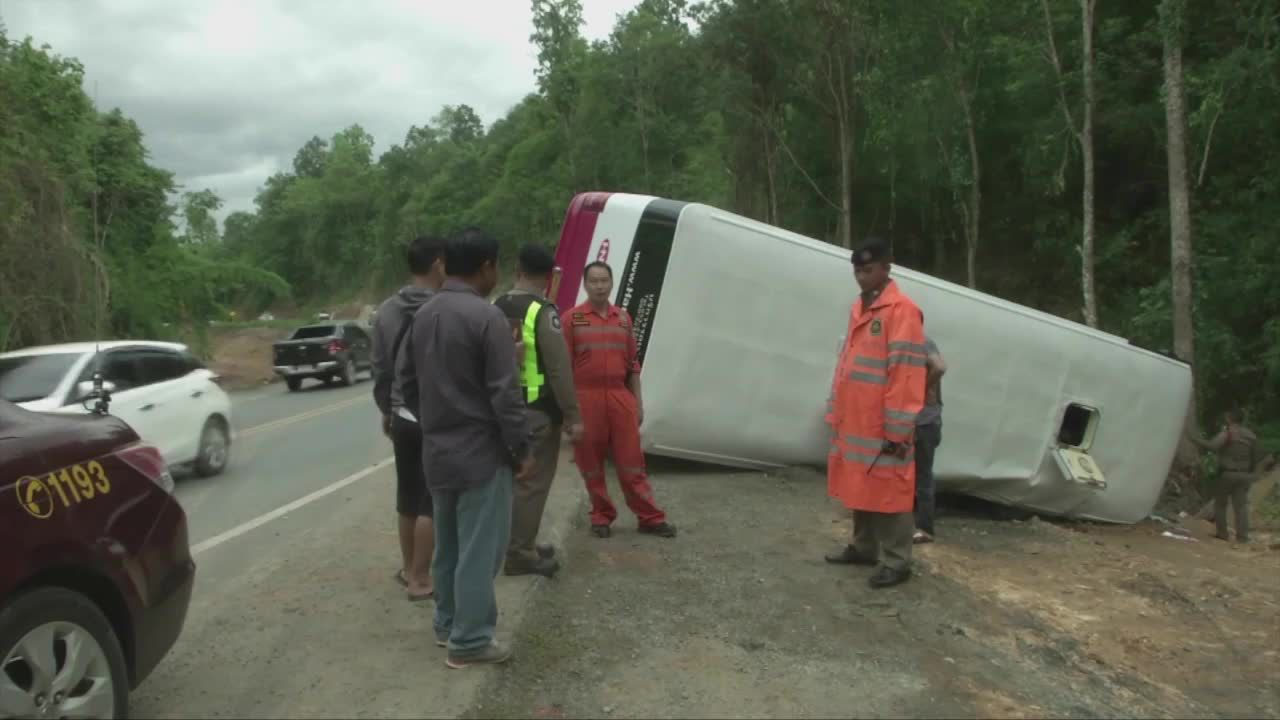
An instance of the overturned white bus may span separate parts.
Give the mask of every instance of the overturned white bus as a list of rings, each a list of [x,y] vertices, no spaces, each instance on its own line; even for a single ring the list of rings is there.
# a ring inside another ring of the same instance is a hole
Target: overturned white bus
[[[552,295],[562,310],[586,299],[581,280],[585,264],[604,259],[615,270],[615,302],[632,314],[640,350],[645,398],[644,449],[649,453],[747,468],[825,464],[829,434],[822,417],[850,306],[857,296],[847,250],[704,205],[630,194],[586,192],[575,197],[568,210],[556,255],[561,271]],[[924,311],[926,332],[939,344],[949,367],[943,386],[943,440],[934,465],[940,491],[962,493],[1047,514],[1115,522],[1134,522],[1147,516],[1157,499],[1176,451],[1191,390],[1191,372],[1186,364],[1130,345],[1125,339],[895,265],[893,277]]]

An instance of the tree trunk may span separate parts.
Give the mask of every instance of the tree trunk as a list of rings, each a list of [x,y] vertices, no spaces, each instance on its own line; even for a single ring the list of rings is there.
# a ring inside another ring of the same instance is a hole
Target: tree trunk
[[[976,270],[977,264],[976,259],[980,237],[981,199],[981,167],[975,127],[970,98],[966,89],[962,87],[962,106],[965,117],[972,178],[970,190],[970,209],[968,213],[968,226],[966,230],[967,241],[966,264],[968,286],[972,289],[977,289]]]
[[[958,69],[949,75],[952,91],[962,111],[971,173],[968,199],[960,204],[964,222],[963,230],[965,239],[966,259],[966,280],[969,288],[977,290],[977,254],[980,244],[981,211],[982,199],[981,187],[982,175],[975,118],[973,112],[973,101],[979,81],[980,63],[975,71],[972,81],[968,78],[956,46],[954,37],[950,29],[943,27],[940,31],[940,36],[948,56],[946,61]],[[950,154],[940,136],[938,142],[947,166],[951,167]]]
[[[1175,356],[1191,365],[1194,361],[1194,344],[1192,270],[1192,235],[1189,182],[1186,149],[1185,98],[1183,78],[1181,38],[1176,32],[1166,32],[1164,42],[1165,99],[1171,240],[1173,339]],[[1164,0],[1164,6],[1182,6],[1182,0]],[[1179,14],[1177,22],[1181,23],[1181,7],[1172,7],[1168,10]]]
[[[852,249],[852,211],[851,207],[852,191],[852,137],[846,123],[841,122],[839,132],[840,175],[839,222],[839,237],[841,246],[848,249]]]
[[[1085,321],[1090,327],[1098,327],[1094,264],[1096,227],[1095,214],[1095,171],[1093,139],[1093,117],[1095,100],[1094,83],[1094,33],[1096,0],[1080,0],[1082,21],[1084,116],[1080,125],[1076,124],[1064,92],[1064,74],[1054,39],[1054,27],[1049,0],[1042,0],[1049,59],[1057,80],[1059,104],[1067,125],[1082,152],[1083,185],[1081,198],[1082,206],[1082,240],[1081,245],[1083,313]]]
[[[853,153],[854,131],[852,127],[852,99],[850,95],[848,74],[849,70],[843,56],[837,53],[836,70],[830,78],[838,135],[838,143],[840,170],[839,225],[838,233],[842,247],[850,249],[853,247],[852,217]]]
[[[889,210],[888,227],[890,234],[894,233],[896,221],[896,187],[897,165],[895,161],[891,155],[890,161],[889,176],[889,199],[890,205]]]
[[[1182,37],[1185,0],[1162,0],[1160,11],[1163,28],[1163,65],[1165,84],[1165,104],[1171,240],[1172,323],[1174,356],[1192,366],[1192,390],[1187,409],[1186,422],[1188,429],[1196,428],[1198,414],[1194,368],[1193,288],[1192,279],[1193,257],[1189,180],[1187,164],[1186,120],[1182,52]],[[1184,475],[1193,480],[1196,474],[1198,451],[1185,436],[1179,448],[1175,473]]]
[[[1081,254],[1082,264],[1082,286],[1085,322],[1089,327],[1098,328],[1098,317],[1095,274],[1095,244],[1096,232],[1095,209],[1095,165],[1093,127],[1095,103],[1094,76],[1095,55],[1093,42],[1094,34],[1096,0],[1081,0],[1083,40],[1084,110],[1079,139],[1081,144],[1083,169],[1082,210],[1083,225]]]
[[[940,230],[932,233],[934,241],[932,264],[933,268],[933,274],[938,277],[944,277],[946,249],[945,244],[945,237]]]
[[[770,135],[765,133],[765,164],[767,188],[767,210],[768,224],[780,226],[778,204],[777,171],[777,160],[778,150],[775,143],[771,142]]]

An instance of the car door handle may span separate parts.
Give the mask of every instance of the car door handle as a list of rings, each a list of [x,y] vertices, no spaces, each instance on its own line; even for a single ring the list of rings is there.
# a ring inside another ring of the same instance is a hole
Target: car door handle
[[[201,397],[204,393],[204,391],[202,390],[195,390],[191,395],[192,398],[197,398]]]
[[[149,403],[142,406],[138,409],[144,412],[149,411],[155,408],[157,406],[153,403]]]

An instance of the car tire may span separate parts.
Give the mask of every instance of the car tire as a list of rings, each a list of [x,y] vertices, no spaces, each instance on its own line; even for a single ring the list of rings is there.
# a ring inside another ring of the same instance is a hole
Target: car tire
[[[198,452],[195,463],[195,473],[201,477],[211,477],[219,474],[224,471],[229,461],[231,445],[231,440],[225,421],[218,417],[210,417],[203,426],[198,446]]]
[[[347,359],[344,363],[339,377],[340,383],[344,386],[350,386],[354,384],[356,375],[355,364],[353,360]]]
[[[0,716],[37,717],[42,715],[35,703],[37,696],[43,696],[49,718],[65,715],[54,702],[80,701],[93,696],[114,719],[127,717],[129,687],[127,670],[121,642],[111,624],[97,605],[84,595],[61,587],[43,587],[17,595],[0,610],[0,671],[7,671],[11,681],[15,674],[19,677],[13,683],[26,693],[32,704],[28,707],[8,707],[0,704]],[[59,665],[53,669],[54,676],[78,663],[71,662],[73,652],[89,653],[80,676],[71,678],[69,687],[39,687],[24,658],[27,651],[43,651]],[[10,699],[20,702],[20,695],[6,695]],[[67,698],[66,693],[81,693]],[[92,681],[85,690],[85,680]]]
[[[296,392],[300,389],[301,385],[301,378],[296,378],[290,377],[285,380],[287,388],[291,392]]]

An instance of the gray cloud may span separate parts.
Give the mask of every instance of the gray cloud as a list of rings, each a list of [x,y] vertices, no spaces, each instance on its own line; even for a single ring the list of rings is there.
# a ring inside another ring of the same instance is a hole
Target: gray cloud
[[[378,153],[401,141],[410,126],[424,124],[445,104],[469,103],[486,123],[492,123],[534,87],[535,50],[529,42],[531,18],[528,0],[374,0],[367,2],[317,0],[0,0],[0,18],[12,40],[29,35],[59,54],[78,58],[85,66],[85,88],[103,110],[117,106],[141,125],[154,163],[171,171],[186,189],[212,188],[226,202],[221,213],[253,209],[253,194],[272,172],[289,168],[296,150],[314,134],[326,138],[355,122],[375,137]],[[628,10],[637,0],[585,0],[586,32],[592,38],[607,36],[617,14]]]

